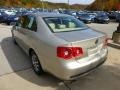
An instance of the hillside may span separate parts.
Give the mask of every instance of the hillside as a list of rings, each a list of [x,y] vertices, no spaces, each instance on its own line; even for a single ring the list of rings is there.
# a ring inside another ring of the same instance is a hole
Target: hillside
[[[120,10],[120,0],[96,0],[93,4],[87,7],[87,9],[92,10],[103,10],[107,11],[116,10]]]
[[[42,3],[40,0],[3,0],[1,1],[0,2],[0,6],[14,7],[24,7],[29,8],[34,7],[38,7],[42,8],[42,6],[44,4],[44,8],[67,8],[65,9],[69,8],[68,4],[63,3],[59,3],[58,5],[58,3],[44,2],[43,3],[42,5]],[[73,5],[70,5],[70,8],[73,9],[80,9],[85,8],[85,5],[82,5],[77,4]]]
[[[88,7],[86,6],[88,5],[81,5],[77,4],[73,5],[69,5],[71,6],[69,7],[68,4],[62,3],[58,3],[60,4],[56,3],[44,2],[42,5],[42,2],[39,0],[1,0],[0,2],[0,6],[15,7],[24,7],[29,8],[34,7],[38,7],[42,8],[42,6],[44,3],[44,8],[67,8],[65,9],[69,8],[73,9],[79,9],[77,10],[82,9],[86,8],[86,7],[88,8],[87,9],[92,10],[104,10],[108,11],[112,10],[116,10],[118,7],[118,5],[120,9],[120,5],[118,4],[120,4],[120,0],[96,0],[93,4],[88,6]]]

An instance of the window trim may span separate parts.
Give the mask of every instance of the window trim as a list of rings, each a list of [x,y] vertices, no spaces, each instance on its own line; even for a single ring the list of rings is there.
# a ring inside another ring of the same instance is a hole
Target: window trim
[[[55,33],[52,29],[48,24],[45,19],[46,17],[44,17],[42,18],[45,23],[48,27],[52,33]],[[47,18],[51,18],[52,17],[47,17]]]

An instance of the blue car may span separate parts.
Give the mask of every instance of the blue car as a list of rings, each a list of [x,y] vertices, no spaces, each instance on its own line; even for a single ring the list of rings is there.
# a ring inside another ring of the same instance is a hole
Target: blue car
[[[3,19],[2,13],[0,13],[0,24],[2,21],[2,17]]]
[[[105,14],[99,14],[95,17],[94,21],[95,19],[95,22],[100,23],[104,23],[108,24],[110,21],[109,17]]]
[[[84,22],[85,23],[91,23],[92,22],[92,18],[89,14],[83,13],[81,14],[77,14],[78,19]]]
[[[98,15],[95,13],[89,13],[90,16],[92,20],[93,23],[95,19],[95,17]]]
[[[4,22],[6,17],[5,13],[1,12],[0,13],[0,23],[3,23]]]
[[[116,22],[120,22],[120,13],[118,13],[116,17]]]
[[[9,25],[13,23],[18,21],[19,17],[15,15],[10,15],[6,18],[5,22],[8,26]]]

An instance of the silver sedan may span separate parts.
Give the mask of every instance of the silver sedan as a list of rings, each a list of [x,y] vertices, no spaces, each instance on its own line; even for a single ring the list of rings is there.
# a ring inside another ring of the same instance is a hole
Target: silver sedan
[[[75,18],[72,16],[62,14],[46,13],[40,13],[36,14],[30,14],[22,16],[19,19],[15,26],[13,26],[12,31],[12,35],[14,43],[20,46],[30,57],[32,62],[33,68],[36,73],[40,75],[44,72],[48,72],[57,77],[63,80],[72,80],[76,79],[82,75],[85,75],[104,63],[107,57],[108,50],[107,49],[107,42],[106,38],[107,38],[105,34],[91,29],[84,24],[79,20]]]

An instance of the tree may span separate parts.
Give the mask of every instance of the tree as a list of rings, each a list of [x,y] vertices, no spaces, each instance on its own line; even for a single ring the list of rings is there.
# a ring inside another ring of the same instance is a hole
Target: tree
[[[87,9],[92,10],[107,10],[105,11],[117,10],[116,6],[117,6],[119,2],[120,4],[120,0],[96,0],[93,4],[88,7]]]

